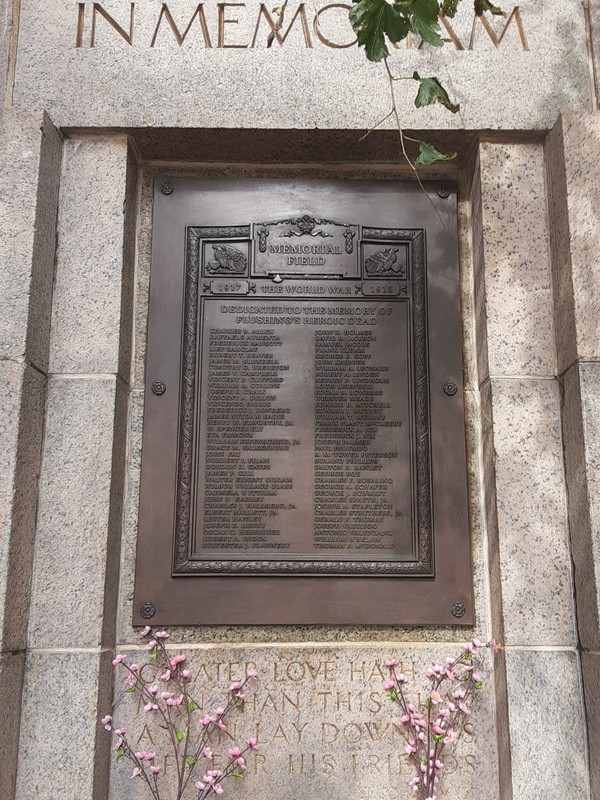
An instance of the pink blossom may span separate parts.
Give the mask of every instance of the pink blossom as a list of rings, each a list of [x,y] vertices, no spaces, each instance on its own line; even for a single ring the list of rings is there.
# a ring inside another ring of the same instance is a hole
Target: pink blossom
[[[157,644],[156,640],[152,639],[146,646],[146,648],[148,651],[152,651],[157,645]]]
[[[129,668],[131,672],[135,672],[139,671],[139,665],[135,663],[132,663]]]
[[[184,669],[181,673],[183,679],[188,680],[191,678],[191,671],[188,669]]]
[[[459,706],[460,710],[466,715],[470,715],[471,711],[466,702],[460,701]]]
[[[481,676],[477,673],[473,673],[472,676],[472,680],[476,683],[482,682],[481,681]]]
[[[229,757],[233,759],[238,757],[241,755],[241,751],[239,747],[229,748],[228,753]]]
[[[153,685],[148,687],[148,692],[152,695],[156,695],[158,691],[158,687],[157,685]]]
[[[166,639],[170,637],[170,634],[163,630],[164,631],[159,631],[154,634],[154,638],[157,639]]]
[[[246,697],[247,696],[243,693],[239,691],[235,693],[235,695],[239,700],[244,701]]]
[[[131,688],[135,683],[135,681],[134,677],[130,674],[128,674],[126,678],[125,678],[123,682],[123,686],[126,690],[127,689]]]
[[[396,684],[394,680],[388,680],[384,685],[384,687],[386,691],[390,691],[394,689],[396,685]]]
[[[141,632],[141,636],[146,636],[150,633],[152,629],[151,626],[146,625],[142,631]]]
[[[445,744],[451,744],[455,742],[457,740],[458,736],[456,732],[452,729],[449,729],[446,733],[444,740],[443,740]]]
[[[247,668],[246,673],[247,677],[252,679],[256,679],[258,674],[256,670],[252,668]]]
[[[101,724],[104,725],[105,729],[107,730],[111,730],[112,728],[111,723],[113,718],[109,715],[105,715],[101,720]]]
[[[438,704],[444,701],[442,695],[437,691],[435,690],[430,693],[430,699],[433,704]]]
[[[194,787],[200,791],[202,791],[206,789],[206,785],[200,781],[196,781],[194,785],[196,786]]]
[[[116,734],[121,736],[127,733],[127,727],[121,727],[123,728],[115,729],[115,732]]]
[[[415,753],[417,748],[416,747],[412,742],[408,742],[405,747],[405,753],[410,756],[411,754]]]
[[[216,723],[217,727],[222,731],[226,731],[227,729],[225,724],[219,719]]]
[[[165,681],[165,682],[170,680],[171,676],[171,672],[168,668],[165,672],[160,675],[160,680]]]
[[[489,641],[489,645],[491,648],[494,654],[497,654],[498,652],[501,648],[501,644],[498,642],[493,638]]]
[[[181,706],[184,700],[184,695],[182,694],[177,698],[170,698],[166,700],[166,704],[171,707]]]
[[[205,716],[201,719],[201,723],[204,727],[208,727],[210,724],[214,722],[214,721],[209,715]]]
[[[118,654],[112,661],[112,664],[115,666],[122,662],[126,659],[126,656],[122,654]]]
[[[401,673],[396,676],[397,683],[402,684],[407,683],[407,679],[405,675]]]
[[[141,776],[141,769],[137,767],[136,766],[133,770],[132,774],[130,777],[130,778],[134,778],[139,776],[140,774]]]
[[[149,702],[144,706],[144,707],[143,711],[148,712],[159,709],[158,708],[158,707],[155,703]]]
[[[215,784],[214,786],[214,790],[215,794],[219,795],[223,794],[223,789],[221,785],[219,784]]]
[[[158,775],[161,771],[161,766],[151,766],[150,769],[151,773],[155,775]]]
[[[161,699],[166,700],[170,699],[173,697],[173,693],[172,692],[168,692],[164,691],[160,693],[160,695]]]
[[[241,682],[235,681],[237,682],[232,682],[229,687],[229,691],[235,691],[241,688],[242,685]]]
[[[203,750],[203,754],[206,759],[211,760],[213,759],[213,752],[210,747],[206,746],[205,746]]]
[[[256,750],[255,751],[259,749],[259,746],[255,737],[252,737],[248,739],[247,738],[246,743],[252,748],[250,749]]]
[[[176,670],[177,666],[181,663],[182,663],[186,660],[186,656],[183,654],[179,654],[175,656],[170,660],[170,665],[172,670]]]
[[[399,665],[399,661],[395,659],[391,659],[386,661],[385,660],[385,665],[390,668],[392,668],[398,665]]]

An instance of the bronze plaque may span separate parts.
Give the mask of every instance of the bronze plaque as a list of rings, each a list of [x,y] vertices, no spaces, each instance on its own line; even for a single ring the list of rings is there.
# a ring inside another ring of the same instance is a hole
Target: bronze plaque
[[[179,178],[172,195],[156,194],[147,385],[164,384],[166,392],[148,391],[145,412],[135,620],[140,624],[151,609],[156,623],[393,622],[470,624],[472,620],[462,397],[447,386],[460,386],[460,339],[454,193],[445,201],[453,224],[449,232],[430,213],[419,216],[429,198],[393,184],[344,184],[340,193],[324,192],[322,183],[295,185],[272,181],[198,182]],[[427,246],[433,236],[447,239],[446,252]],[[458,449],[449,458],[442,445],[449,437]],[[401,214],[408,192],[412,214]],[[377,222],[377,188],[384,218]],[[388,596],[397,604],[389,619]],[[391,195],[395,205],[392,217],[387,207]],[[212,210],[200,210],[206,196]],[[206,597],[218,588],[223,597]],[[449,508],[455,519],[443,520]]]

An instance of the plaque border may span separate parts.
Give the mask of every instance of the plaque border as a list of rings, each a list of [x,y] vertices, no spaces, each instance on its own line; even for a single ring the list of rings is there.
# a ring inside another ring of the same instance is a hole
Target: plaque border
[[[197,426],[199,395],[196,389],[199,369],[199,348],[200,302],[199,283],[202,270],[202,250],[204,241],[246,241],[254,225],[212,227],[188,226],[186,232],[184,310],[182,347],[181,401],[179,428],[174,546],[172,576],[193,575],[285,575],[345,576],[366,575],[373,577],[401,575],[431,577],[435,574],[432,543],[431,474],[430,452],[428,372],[425,232],[421,229],[363,227],[353,223],[332,223],[328,224],[357,228],[360,236],[356,246],[359,254],[364,244],[379,240],[408,242],[409,250],[408,266],[413,289],[409,315],[412,331],[412,346],[409,350],[409,369],[413,372],[416,476],[417,492],[415,558],[410,560],[353,559],[349,557],[343,560],[310,558],[305,557],[284,559],[192,558],[190,552],[194,500],[193,491],[195,469],[194,454]]]
[[[147,341],[145,359],[143,430],[135,582],[132,605],[133,625],[169,625],[318,625],[451,626],[457,630],[475,624],[473,592],[463,374],[463,348],[456,184],[451,181],[424,182],[423,188],[412,182],[360,176],[318,179],[307,178],[299,166],[294,178],[280,179],[257,167],[254,177],[201,178],[177,175],[168,178],[175,190],[167,196],[161,190],[164,174],[155,182]],[[386,575],[172,574],[183,356],[186,228],[201,224],[205,230],[230,227],[240,220],[275,219],[283,208],[287,217],[303,212],[302,198],[324,218],[361,219],[366,223],[392,229],[421,229],[426,231],[428,277],[425,290],[428,310],[429,396],[434,576]]]

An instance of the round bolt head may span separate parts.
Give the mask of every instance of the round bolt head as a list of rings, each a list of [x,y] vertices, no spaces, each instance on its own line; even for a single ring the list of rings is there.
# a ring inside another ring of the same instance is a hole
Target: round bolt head
[[[457,385],[453,382],[448,382],[444,385],[443,389],[445,393],[449,396],[454,396],[457,392]]]
[[[165,393],[166,389],[166,384],[162,381],[158,380],[153,382],[152,387],[152,392],[156,395],[161,395]]]
[[[156,607],[151,603],[146,601],[140,608],[140,613],[143,618],[148,619],[152,618],[156,612]]]
[[[452,605],[450,610],[453,616],[457,618],[460,618],[464,616],[466,612],[466,606],[461,602],[457,602]]]
[[[171,195],[174,191],[175,188],[173,184],[169,182],[165,182],[161,184],[160,188],[161,192],[165,195]]]

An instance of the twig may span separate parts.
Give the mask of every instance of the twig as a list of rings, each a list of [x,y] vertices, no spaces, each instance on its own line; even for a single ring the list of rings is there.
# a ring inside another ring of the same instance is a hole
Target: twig
[[[406,161],[413,171],[417,181],[421,189],[431,204],[444,228],[446,228],[445,222],[440,214],[436,205],[427,192],[422,182],[418,171],[415,165],[411,160],[406,150],[405,139],[415,142],[419,141],[405,135],[403,131],[395,98],[394,83],[396,79],[392,74],[389,65],[387,56],[384,61],[389,80],[392,108],[388,117],[393,114],[395,118],[403,155]]]

